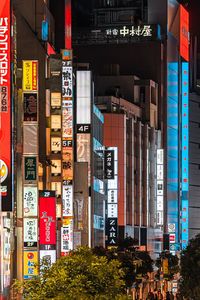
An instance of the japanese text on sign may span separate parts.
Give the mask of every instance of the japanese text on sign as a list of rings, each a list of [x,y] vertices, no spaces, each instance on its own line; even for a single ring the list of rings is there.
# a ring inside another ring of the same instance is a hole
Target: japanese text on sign
[[[0,85],[2,85],[8,82],[8,77],[7,77],[9,65],[8,67],[9,60],[8,57],[8,41],[9,37],[8,24],[8,17],[4,17],[6,18],[0,18]]]
[[[123,28],[118,28],[106,29],[106,35],[111,36],[116,36],[129,37],[127,36],[134,37],[152,37],[152,29],[150,25],[146,25],[140,26],[141,25],[137,26],[130,26],[132,27],[123,26]]]

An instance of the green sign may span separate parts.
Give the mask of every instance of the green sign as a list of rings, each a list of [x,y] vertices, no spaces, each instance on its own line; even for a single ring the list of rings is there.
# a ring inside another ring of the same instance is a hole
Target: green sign
[[[37,179],[37,159],[34,155],[33,157],[25,157],[24,160],[24,180],[27,181],[36,181]]]

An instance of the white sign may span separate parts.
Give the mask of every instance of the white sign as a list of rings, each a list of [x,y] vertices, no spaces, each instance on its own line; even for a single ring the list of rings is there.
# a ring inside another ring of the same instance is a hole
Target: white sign
[[[77,111],[76,109],[77,124],[91,124],[91,97],[92,85],[92,81],[91,77],[92,77],[91,71],[77,71],[76,77],[77,81],[76,89],[77,97]]]
[[[51,152],[52,152],[56,153],[61,152],[61,138],[59,137],[51,137]]]
[[[138,25],[140,26],[129,26],[131,27],[124,26],[121,28],[112,28],[106,29],[106,35],[111,36],[131,37],[152,37],[152,30],[151,25],[142,25],[144,26]]]
[[[56,176],[61,174],[61,160],[51,160],[51,175]]]
[[[157,164],[159,164],[163,165],[164,163],[164,150],[162,149],[158,149],[157,152]]]
[[[32,217],[37,216],[38,212],[37,213],[38,203],[38,196],[37,187],[31,187],[25,186],[24,189],[24,217]]]
[[[163,196],[157,196],[157,211],[163,211]]]
[[[175,226],[176,228],[175,223],[169,223],[168,226],[168,233],[172,233],[175,232]]]
[[[62,129],[61,128],[61,115],[51,115],[51,129],[56,130]]]
[[[108,218],[117,218],[118,216],[118,205],[116,204],[108,204]]]
[[[47,262],[51,265],[56,262],[56,250],[40,250],[40,263],[43,260],[47,260]]]
[[[112,190],[108,190],[108,203],[117,203],[118,199],[117,198],[117,188],[116,190],[110,189]]]
[[[24,218],[24,242],[37,242],[38,238],[38,220],[33,218]]]
[[[62,253],[66,253],[73,249],[73,220],[71,220],[68,225],[64,226],[66,227],[61,227],[61,251]]]
[[[63,211],[63,216],[66,217],[73,216],[73,186],[67,185],[63,185],[63,187],[62,191],[63,191],[62,195]]]
[[[68,61],[62,61],[62,96],[63,98],[67,97],[68,98],[72,98],[73,94],[73,77],[72,66],[69,66],[69,63],[72,63]]]
[[[157,165],[157,179],[159,180],[163,180],[163,165]]]
[[[54,107],[60,107],[61,105],[61,93],[57,92],[52,92],[51,95],[51,106]]]

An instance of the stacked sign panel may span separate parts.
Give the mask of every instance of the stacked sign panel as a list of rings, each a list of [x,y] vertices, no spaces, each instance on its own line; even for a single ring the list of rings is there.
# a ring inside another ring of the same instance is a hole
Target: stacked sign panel
[[[72,55],[72,50],[63,50],[62,53],[62,177],[63,181],[62,188],[62,204],[63,208],[62,212],[63,218],[63,225],[61,229],[61,255],[67,255],[73,248],[73,185],[74,170],[73,161],[73,78]]]
[[[1,207],[2,211],[12,211],[11,181],[12,176],[11,163],[11,86],[10,81],[11,75],[10,71],[11,67],[11,37],[10,32],[11,24],[10,1],[6,0],[1,0],[0,19],[0,189]]]
[[[106,241],[106,245],[107,247],[112,246],[116,246],[118,242],[118,151],[117,147],[110,147],[105,150],[104,157],[104,164],[105,178],[107,179],[108,193],[107,203],[106,208],[107,208],[106,221],[106,234],[107,238]]]
[[[157,149],[157,205],[156,209],[157,213],[157,220],[156,222],[158,226],[163,226],[163,222],[164,204],[164,150],[162,149]]]
[[[23,156],[23,162],[24,166],[23,177],[23,231],[24,253],[23,257],[24,259],[24,279],[28,279],[38,274],[38,272],[35,266],[38,260],[38,254],[37,250],[38,244],[38,186],[37,188],[38,180],[38,176],[37,172],[38,166],[38,98],[38,61],[31,60],[23,61],[23,85],[22,83],[23,91]]]

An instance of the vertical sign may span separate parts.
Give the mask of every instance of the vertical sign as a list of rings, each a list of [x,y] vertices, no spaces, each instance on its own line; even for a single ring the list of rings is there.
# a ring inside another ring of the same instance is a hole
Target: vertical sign
[[[37,274],[37,270],[33,264],[38,263],[38,253],[36,249],[38,245],[38,186],[37,188],[38,174],[37,172],[38,168],[38,103],[39,105],[38,96],[38,61],[34,60],[26,60],[22,62],[23,72],[23,80],[22,85],[23,93],[22,95],[23,103],[23,164],[24,171],[23,173],[23,210],[22,214],[23,218],[23,229],[24,249],[23,263],[24,267],[24,279],[28,279]]]
[[[65,48],[67,49],[71,49],[72,45],[71,40],[71,24],[72,22],[71,17],[72,19],[71,12],[71,0],[65,0]]]
[[[40,191],[39,194],[39,221],[40,239],[39,241],[41,250],[54,250],[56,247],[56,201],[55,192],[51,191]]]
[[[168,86],[167,107],[167,196],[168,204],[167,202],[168,210],[168,224],[175,223],[175,243],[170,243],[170,250],[173,251],[179,250],[178,240],[179,238],[178,228],[179,218],[179,208],[178,204],[179,186],[179,169],[178,171],[179,163],[179,132],[178,128],[179,122],[179,99],[178,95],[179,91],[178,86],[178,62],[169,62],[168,65],[168,69],[167,82]]]
[[[10,36],[11,17],[10,8],[10,1],[6,0],[1,0],[0,17],[0,196],[2,204],[1,211],[12,211],[11,181],[11,141],[11,85],[10,81],[11,75],[10,71],[11,67],[10,65],[11,61],[10,59],[11,55]]]
[[[185,8],[181,5],[180,6],[180,55],[187,61],[189,61],[189,14]]]
[[[112,171],[113,176],[111,176],[106,173],[105,172],[105,176],[110,177],[112,177],[108,179],[108,197],[107,201],[106,228],[106,235],[107,237],[106,242],[106,246],[113,246],[117,245],[118,241],[118,149],[115,147],[109,147],[109,148],[105,150],[104,158],[111,157],[113,156],[113,159],[109,160],[109,167]],[[107,164],[106,160],[104,164]],[[112,153],[111,155],[110,157],[110,153]]]
[[[162,149],[157,149],[157,217],[156,221],[157,225],[162,226],[163,226],[163,211],[164,207],[163,203],[164,191],[164,150]]]
[[[188,244],[188,208],[188,202],[189,180],[189,154],[188,150],[189,146],[189,66],[188,62],[182,62],[182,230],[181,237],[182,245],[182,249],[186,248]]]
[[[33,278],[33,277],[38,275],[38,270],[36,265],[38,262],[38,252],[35,250],[30,251],[28,250],[24,250],[24,279],[28,279]]]
[[[114,179],[114,151],[112,150],[105,150],[104,155],[104,167],[105,175],[105,179]]]
[[[72,55],[72,51],[66,49],[62,51],[62,176],[63,180],[62,193],[62,198],[63,208],[62,212],[63,220],[63,226],[61,230],[61,256],[68,255],[69,251],[73,249],[73,189],[73,167],[73,119],[73,78]],[[71,14],[71,7],[70,12]]]

